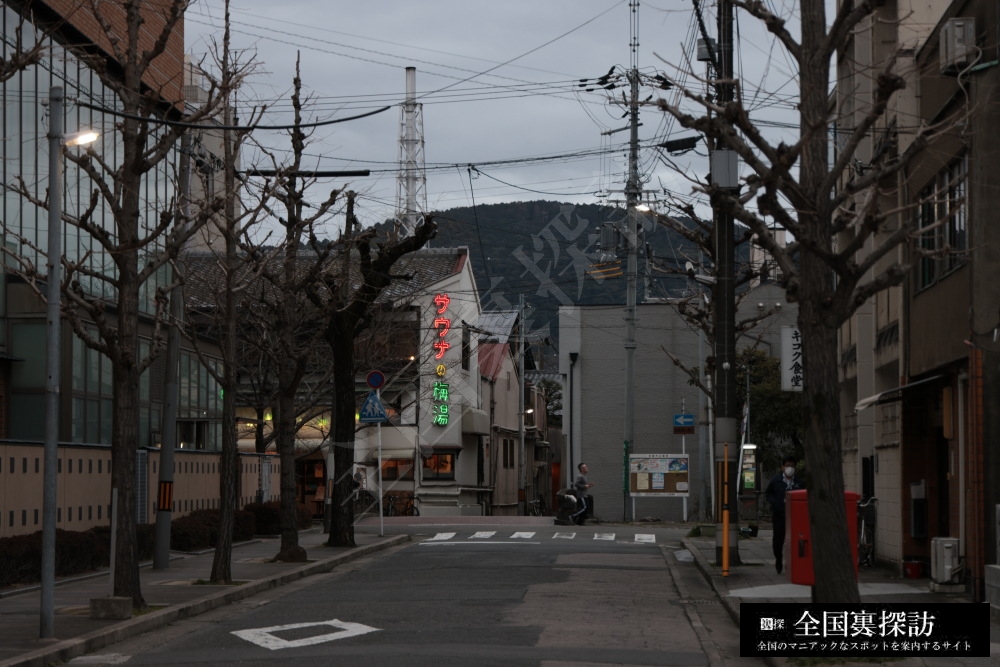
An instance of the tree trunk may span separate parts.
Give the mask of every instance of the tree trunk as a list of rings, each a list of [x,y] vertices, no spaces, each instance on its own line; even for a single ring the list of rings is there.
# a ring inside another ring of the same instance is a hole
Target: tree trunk
[[[277,432],[276,446],[279,452],[281,465],[280,482],[280,517],[281,539],[280,550],[274,560],[288,562],[305,562],[307,558],[306,551],[298,545],[296,472],[295,467],[295,449],[296,419],[294,395],[283,391],[278,396],[274,419],[275,428]]]
[[[124,254],[118,259],[119,283],[117,343],[113,353],[118,361],[113,364],[112,397],[115,407],[112,426],[112,488],[118,490],[117,527],[115,550],[114,595],[132,598],[134,610],[143,610],[147,606],[142,595],[139,576],[136,530],[136,481],[137,467],[139,374],[136,357],[138,350],[138,310],[137,259],[134,252]]]
[[[220,466],[220,527],[210,580],[214,583],[232,584],[232,569],[231,565],[234,521],[238,495],[238,448],[236,432],[236,398],[237,394],[236,369],[236,330],[234,284],[234,276],[237,264],[235,241],[231,234],[226,234],[226,274],[225,297],[222,339],[223,375],[222,448]],[[227,142],[227,165],[231,165],[230,150]],[[227,215],[229,223],[233,225],[233,215]]]
[[[814,600],[821,603],[858,603],[860,599],[850,551],[843,494],[844,486],[841,441],[837,335],[843,316],[835,311],[833,270],[811,247],[827,253],[832,249],[832,212],[825,186],[829,173],[828,158],[828,96],[829,64],[818,47],[826,38],[825,0],[804,0],[802,4],[802,61],[800,65],[800,130],[804,143],[800,165],[801,192],[814,197],[798,214],[802,229],[802,242],[799,290],[799,325],[803,343],[805,411],[803,447],[806,461],[811,537],[813,544],[815,580]]]
[[[355,547],[354,530],[354,508],[350,498],[353,489],[349,472],[354,462],[356,397],[355,392],[355,361],[353,336],[349,334],[354,328],[353,318],[342,312],[334,315],[329,343],[333,363],[334,377],[334,413],[332,417],[332,429],[334,453],[334,482],[331,504],[331,523],[327,546]]]

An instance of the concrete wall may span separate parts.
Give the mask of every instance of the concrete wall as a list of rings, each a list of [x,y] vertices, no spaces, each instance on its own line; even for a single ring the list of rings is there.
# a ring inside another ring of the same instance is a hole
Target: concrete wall
[[[111,447],[77,446],[60,446],[57,477],[57,529],[83,531],[95,526],[108,525],[111,499]],[[0,538],[41,531],[44,467],[44,452],[41,444],[0,443]],[[196,510],[217,508],[219,504],[219,454],[176,450],[173,501],[174,519]],[[255,454],[240,454],[240,474],[238,508],[255,501],[262,457],[270,460],[270,495],[266,500],[277,500],[279,491],[280,464],[276,456],[261,457]],[[155,519],[159,458],[159,450],[144,450],[145,464],[138,471],[146,489],[138,503],[146,509],[136,523],[153,523]]]

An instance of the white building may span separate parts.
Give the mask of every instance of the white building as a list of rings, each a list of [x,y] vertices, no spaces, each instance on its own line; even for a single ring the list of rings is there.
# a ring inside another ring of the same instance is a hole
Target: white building
[[[437,248],[418,251],[400,261],[393,269],[395,273],[412,275],[410,280],[394,284],[387,295],[397,312],[405,313],[416,332],[411,357],[398,373],[387,373],[388,380],[381,392],[390,423],[360,428],[355,439],[355,460],[373,494],[377,488],[379,451],[381,446],[383,493],[405,500],[411,498],[422,515],[479,515],[488,513],[490,494],[488,452],[483,436],[489,435],[489,417],[481,404],[477,338],[472,332],[480,314],[479,296],[466,248]],[[359,390],[364,388],[365,375],[359,375]]]

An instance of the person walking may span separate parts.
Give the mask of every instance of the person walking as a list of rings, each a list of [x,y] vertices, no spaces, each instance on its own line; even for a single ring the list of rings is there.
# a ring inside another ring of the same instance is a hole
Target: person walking
[[[594,486],[594,482],[589,482],[587,476],[589,469],[586,463],[579,463],[578,468],[579,474],[576,479],[574,485],[574,489],[578,504],[577,511],[570,516],[577,525],[583,525],[585,520],[588,508],[587,499],[589,495],[589,489]]]
[[[765,498],[770,505],[772,511],[773,533],[772,547],[775,558],[775,570],[780,574],[783,569],[783,550],[786,534],[785,495],[787,491],[805,488],[803,481],[796,475],[797,461],[793,456],[785,457],[782,470],[770,480],[765,492]]]

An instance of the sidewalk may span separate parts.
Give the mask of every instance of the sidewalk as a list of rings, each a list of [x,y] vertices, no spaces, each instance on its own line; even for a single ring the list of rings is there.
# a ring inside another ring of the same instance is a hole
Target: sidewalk
[[[716,537],[688,537],[683,540],[684,546],[691,554],[699,569],[709,582],[736,623],[739,624],[739,609],[742,601],[760,603],[810,602],[810,587],[788,583],[787,574],[776,574],[771,547],[772,531],[762,529],[756,538],[740,539],[738,548],[742,565],[731,567],[729,577],[722,577],[721,568],[715,564],[716,554]],[[903,579],[885,568],[862,569],[859,574],[859,587],[862,601],[874,602],[943,603],[971,603],[968,595],[934,593],[929,590],[929,579]],[[895,659],[891,664],[901,667],[935,667],[982,666],[989,665],[992,658],[911,658]],[[992,622],[990,626],[991,655],[1000,655],[1000,626]],[[764,658],[773,667],[784,667],[792,663],[784,658]],[[842,664],[861,664],[848,662]]]
[[[168,625],[178,619],[196,615],[304,577],[329,571],[338,565],[409,540],[407,535],[381,537],[359,531],[355,533],[356,548],[325,546],[326,534],[316,528],[299,533],[299,544],[307,550],[309,563],[280,563],[268,562],[279,550],[279,538],[263,538],[234,546],[232,557],[233,579],[244,584],[231,586],[195,585],[210,576],[214,550],[193,554],[173,553],[167,570],[155,570],[147,564],[140,568],[141,589],[145,600],[152,608],[150,612],[127,620],[99,620],[90,618],[89,600],[110,595],[109,571],[57,582],[54,593],[54,626],[56,639],[43,641],[38,638],[40,625],[40,592],[38,587],[0,590],[0,667],[28,666],[39,667],[56,662],[63,662],[113,643]]]

